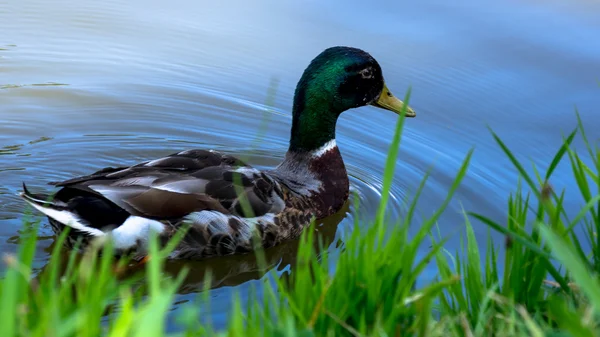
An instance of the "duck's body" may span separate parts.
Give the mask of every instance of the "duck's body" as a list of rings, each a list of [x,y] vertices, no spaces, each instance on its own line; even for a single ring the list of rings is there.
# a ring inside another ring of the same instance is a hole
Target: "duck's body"
[[[189,150],[129,167],[107,168],[90,175],[52,184],[63,188],[55,195],[51,204],[43,206],[46,196],[34,195],[25,189],[23,197],[48,216],[54,232],[61,233],[67,222],[71,228],[67,241],[71,247],[80,238],[86,243],[90,239],[111,233],[118,252],[145,248],[149,230],[154,230],[166,241],[186,222],[190,225],[188,233],[171,257],[193,259],[252,251],[252,234],[257,233],[264,247],[271,247],[287,239],[296,238],[312,219],[321,219],[336,212],[348,198],[349,186],[345,168],[338,147],[329,143],[326,148],[315,151],[307,156],[288,155],[279,167],[269,171],[260,171],[231,156],[217,152],[202,150]],[[319,167],[326,167],[326,172],[320,171]]]
[[[52,184],[62,188],[48,204],[48,196],[33,194],[24,187],[23,198],[48,217],[55,233],[59,234],[67,226],[71,227],[67,242],[71,246],[79,239],[84,244],[97,237],[111,238],[118,253],[130,252],[145,253],[150,231],[155,231],[164,243],[185,224],[189,224],[188,232],[170,258],[194,259],[248,252],[253,249],[253,236],[257,235],[263,247],[271,247],[285,240],[297,238],[305,227],[314,219],[319,220],[338,211],[348,199],[349,183],[345,166],[335,140],[335,124],[340,113],[350,108],[371,104],[399,113],[403,103],[391,95],[384,84],[379,65],[369,54],[356,48],[334,47],[326,50],[314,59],[302,76],[296,90],[290,146],[283,162],[276,169],[260,171],[229,155],[213,151],[199,150],[187,150],[162,158],[127,167],[107,168],[90,175]],[[410,108],[406,116],[415,116]]]

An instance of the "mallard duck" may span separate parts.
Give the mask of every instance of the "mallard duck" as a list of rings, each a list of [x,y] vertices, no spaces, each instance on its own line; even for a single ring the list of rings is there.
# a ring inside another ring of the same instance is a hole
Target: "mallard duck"
[[[151,231],[164,243],[185,225],[187,232],[171,255],[171,259],[195,259],[251,252],[256,246],[256,242],[267,248],[298,237],[311,222],[332,215],[344,205],[349,195],[349,180],[343,160],[335,140],[336,122],[343,111],[368,105],[375,106],[400,114],[405,104],[390,92],[385,84],[380,65],[369,53],[357,48],[337,46],[326,49],[313,59],[303,73],[296,87],[293,103],[291,133],[288,150],[280,164],[272,169],[261,171],[230,155],[211,150],[191,149],[131,166],[109,167],[88,175],[50,184],[62,188],[51,198],[47,195],[30,193],[24,182],[21,197],[48,218],[53,230],[58,236],[67,226],[71,229],[65,243],[71,248],[79,239],[84,246],[96,238],[111,239],[116,253],[134,252],[141,255],[146,254]],[[406,106],[406,117],[416,117],[415,111]]]

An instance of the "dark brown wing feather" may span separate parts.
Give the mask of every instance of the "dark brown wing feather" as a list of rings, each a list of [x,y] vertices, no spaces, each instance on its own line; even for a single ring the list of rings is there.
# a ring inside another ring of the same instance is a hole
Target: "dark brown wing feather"
[[[188,150],[155,160],[142,163],[129,167],[107,168],[86,176],[71,179],[53,184],[64,188],[56,197],[69,199],[82,194],[99,196],[110,201],[131,214],[156,219],[171,219],[185,216],[190,213],[205,210],[213,210],[228,214],[258,216],[271,212],[278,212],[283,209],[282,194],[279,184],[269,176],[247,165],[237,158],[217,152],[201,150]],[[247,200],[252,214],[244,214],[240,197]]]

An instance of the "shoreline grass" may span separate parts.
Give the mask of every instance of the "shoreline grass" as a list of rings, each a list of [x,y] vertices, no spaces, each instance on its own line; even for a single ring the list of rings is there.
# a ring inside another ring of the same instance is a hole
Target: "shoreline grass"
[[[219,331],[199,322],[200,312],[193,304],[186,305],[182,311],[180,330],[169,335],[178,336],[548,336],[600,336],[600,236],[600,149],[591,145],[578,114],[578,127],[566,137],[544,173],[534,167],[530,174],[497,135],[490,130],[495,140],[519,174],[519,180],[507,203],[507,224],[466,209],[461,251],[449,252],[443,248],[449,237],[435,237],[434,227],[466,174],[473,151],[467,153],[445,200],[431,216],[422,222],[416,234],[408,235],[420,193],[425,188],[428,175],[424,177],[403,218],[391,227],[385,217],[387,192],[390,188],[403,129],[404,115],[399,118],[386,163],[381,203],[374,223],[366,228],[357,226],[345,239],[333,273],[326,249],[315,249],[320,240],[313,230],[306,231],[300,240],[296,264],[291,274],[279,278],[272,270],[271,277],[263,277],[263,295],[250,294],[244,308],[238,297],[232,303],[227,327]],[[44,273],[32,279],[32,267],[38,224],[25,223],[18,255],[3,257],[8,269],[0,283],[0,325],[4,336],[164,336],[167,315],[186,269],[176,278],[162,277],[164,260],[170,248],[159,249],[155,240],[151,240],[151,259],[140,276],[124,277],[120,272],[129,261],[114,261],[110,245],[81,255],[72,252],[66,260],[60,252],[60,236]],[[578,191],[584,202],[575,217],[569,218],[564,208],[565,192],[551,189],[551,178],[558,164],[569,160]],[[472,220],[506,236],[506,242],[487,241],[485,250],[481,250],[473,231]],[[428,284],[417,284],[418,278],[430,262],[434,262],[439,270],[436,279]],[[578,134],[586,145],[587,159],[579,155],[570,145]],[[429,251],[421,258],[418,253],[424,243],[430,243]],[[259,263],[266,264],[263,253],[260,249],[255,254]],[[579,240],[588,240],[591,248],[586,252]],[[502,274],[497,267],[500,260],[505,267]],[[209,302],[206,291],[198,295]],[[575,235],[575,230],[583,230],[583,237]],[[404,100],[409,103],[410,91]],[[497,245],[504,245],[503,254]]]

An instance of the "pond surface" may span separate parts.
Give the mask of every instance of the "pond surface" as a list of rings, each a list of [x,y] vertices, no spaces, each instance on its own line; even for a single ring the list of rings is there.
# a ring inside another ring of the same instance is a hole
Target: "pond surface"
[[[502,154],[486,126],[498,133],[519,158],[545,168],[562,142],[561,137],[576,127],[575,106],[580,112],[590,138],[598,141],[600,120],[600,4],[592,1],[464,1],[451,5],[446,1],[427,0],[410,2],[318,1],[287,2],[275,1],[133,1],[0,0],[0,194],[0,253],[15,252],[25,205],[16,196],[25,180],[33,190],[51,191],[46,182],[81,175],[108,166],[134,163],[189,148],[212,148],[243,156],[251,152],[250,162],[262,168],[278,164],[287,149],[294,87],[306,65],[322,50],[333,45],[348,45],[366,49],[380,62],[389,88],[400,97],[412,86],[411,104],[419,115],[406,123],[389,209],[392,215],[402,215],[404,198],[410,198],[426,171],[432,172],[420,201],[414,229],[440,205],[468,149],[476,147],[470,170],[454,201],[439,222],[442,235],[453,235],[446,249],[456,251],[463,224],[462,207],[504,221],[507,195],[515,188],[516,176],[510,163]],[[352,189],[359,194],[363,227],[368,225],[378,202],[385,159],[397,116],[382,110],[366,107],[344,113],[338,124],[337,139],[351,177]],[[191,263],[192,273],[178,297],[178,304],[194,300],[208,266],[218,279],[211,291],[211,320],[218,326],[224,326],[234,289],[244,295],[262,276],[251,257],[231,257],[208,262]],[[337,240],[350,230],[355,214],[352,206],[321,227],[335,253]],[[551,181],[557,190],[567,186],[567,208],[576,210],[580,202],[567,165],[561,165]],[[272,267],[282,271],[292,269],[296,243],[291,242],[268,252]],[[46,263],[53,238],[45,220],[36,265],[41,268]],[[484,244],[488,231],[481,223],[474,223],[476,233]],[[256,141],[265,120],[268,124],[260,142]],[[182,263],[169,265],[169,271],[176,272]],[[424,276],[435,277],[434,265]],[[499,245],[504,239],[492,232]]]

